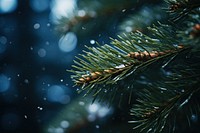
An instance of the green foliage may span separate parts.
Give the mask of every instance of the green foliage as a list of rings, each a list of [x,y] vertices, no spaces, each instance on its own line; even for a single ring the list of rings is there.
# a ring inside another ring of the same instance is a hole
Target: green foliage
[[[200,1],[198,0],[164,0],[168,3],[169,7],[168,10],[172,16],[172,20],[171,18],[172,21],[177,21],[184,18],[188,16],[188,13],[189,15],[192,11],[200,6]]]
[[[200,26],[200,16],[197,14],[200,14],[200,8],[193,10],[188,16],[188,17],[187,21],[184,21],[183,25],[184,29],[183,27],[182,29],[178,31],[178,35],[176,36],[179,36],[182,40],[183,43],[189,43],[198,49],[200,48],[199,41],[200,43],[200,31],[197,29],[195,29],[199,27],[197,26]]]
[[[105,95],[109,95],[109,102],[114,100],[116,93],[119,92],[122,94],[128,90],[134,89],[130,83],[134,83],[135,77],[139,72],[143,72],[145,68],[157,61],[163,59],[168,60],[173,57],[185,50],[188,47],[186,46],[182,49],[178,49],[177,45],[179,44],[174,38],[174,34],[168,30],[170,27],[166,25],[162,25],[162,31],[159,30],[160,28],[154,26],[154,28],[149,28],[152,33],[152,38],[138,31],[134,33],[130,34],[124,34],[124,36],[119,36],[119,39],[112,39],[111,45],[106,44],[102,46],[96,47],[87,47],[90,52],[84,51],[85,54],[81,54],[82,58],[78,57],[76,58],[80,61],[74,61],[76,65],[71,66],[77,70],[69,70],[75,74],[72,77],[75,83],[81,87],[80,91],[86,91],[85,95],[92,93],[95,98],[99,95],[101,100]],[[153,50],[159,52],[169,51],[164,54],[148,60],[133,59],[126,55],[132,52],[143,52],[145,51],[150,54]],[[99,76],[93,79],[92,73],[99,72]]]
[[[199,58],[192,58],[195,59],[199,59],[194,63],[192,65],[190,61],[188,64],[180,65],[175,65],[169,70],[174,70],[164,79],[153,83],[149,86],[143,89],[142,91],[138,92],[138,97],[137,101],[138,103],[133,106],[131,110],[131,114],[134,118],[134,120],[129,122],[137,125],[133,128],[138,130],[138,132],[148,133],[169,132],[175,132],[176,128],[176,123],[182,120],[176,120],[182,118],[180,119],[186,118],[186,119],[190,125],[190,117],[200,111],[200,108],[198,100],[200,92],[200,85],[199,87],[200,81],[199,77],[200,73],[199,67],[200,68]],[[196,52],[192,54],[197,54]]]
[[[157,26],[154,25],[148,28],[148,35],[136,30],[134,33],[120,35],[117,39],[111,38],[110,44],[101,45],[97,43],[98,46],[94,47],[85,47],[89,49],[79,56],[75,62],[74,60],[73,70],[68,70],[73,73],[72,78],[75,84],[80,88],[79,92],[85,93],[85,97],[90,94],[94,97],[94,100],[99,99],[99,102],[105,102],[109,104],[116,103],[116,99],[122,100],[121,99],[128,96],[129,101],[135,101],[131,99],[132,94],[136,95],[137,99],[130,112],[133,120],[129,122],[134,124],[134,129],[138,132],[149,133],[172,132],[176,132],[176,122],[181,121],[184,115],[190,126],[190,117],[194,114],[199,114],[200,108],[199,103],[200,75],[199,70],[200,66],[199,43],[200,43],[198,26],[200,26],[199,11],[200,4],[198,0],[166,0],[169,5],[169,12],[173,15],[170,23],[172,26],[162,24],[158,22]],[[152,80],[148,83],[144,83],[139,89],[137,79],[141,74],[145,75],[148,69],[153,69],[154,67],[164,70],[164,71],[169,70],[170,74],[164,74],[157,78],[159,81]],[[183,20],[183,18],[187,20],[176,25],[177,20]]]

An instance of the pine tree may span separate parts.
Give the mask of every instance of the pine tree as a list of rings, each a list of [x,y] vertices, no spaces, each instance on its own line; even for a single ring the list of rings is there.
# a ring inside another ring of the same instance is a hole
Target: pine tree
[[[93,96],[92,102],[97,101],[105,104],[109,106],[115,105],[119,105],[124,108],[128,108],[127,103],[132,107],[127,113],[132,119],[128,121],[127,125],[131,125],[133,129],[128,132],[145,133],[183,132],[187,128],[192,126],[199,116],[200,107],[199,103],[200,97],[200,56],[199,52],[200,44],[200,0],[170,0],[149,2],[137,0],[133,1],[125,1],[119,0],[110,2],[102,1],[102,5],[94,7],[95,13],[88,10],[84,15],[74,15],[71,19],[63,17],[57,27],[58,31],[64,33],[71,31],[77,32],[79,34],[87,34],[79,32],[82,26],[85,25],[92,27],[92,22],[96,19],[100,22],[95,25],[101,27],[101,25],[106,23],[101,21],[105,19],[105,13],[110,19],[114,19],[119,12],[127,12],[126,18],[122,16],[123,20],[118,27],[120,28],[116,38],[110,38],[110,44],[99,44],[97,41],[95,47],[86,46],[86,50],[75,59],[73,69],[68,71],[73,73],[71,77],[74,82],[76,87],[81,89],[77,90],[86,97]],[[82,3],[83,7],[85,2],[89,9],[96,1],[90,5],[87,0]],[[132,5],[138,10],[137,13],[131,14]],[[145,8],[146,13],[141,9]],[[196,131],[194,128],[189,131]]]

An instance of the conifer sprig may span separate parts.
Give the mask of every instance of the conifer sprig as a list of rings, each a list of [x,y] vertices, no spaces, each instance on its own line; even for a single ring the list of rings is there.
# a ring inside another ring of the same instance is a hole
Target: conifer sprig
[[[198,96],[200,93],[200,75],[199,71],[200,65],[198,57],[196,56],[198,52],[197,52],[192,55],[197,57],[191,59],[196,61],[192,63],[188,62],[187,64],[181,65],[175,65],[169,69],[173,71],[171,74],[158,82],[151,83],[153,84],[145,88],[138,93],[138,97],[137,104],[133,105],[132,109],[130,110],[134,120],[129,122],[135,124],[134,129],[142,133],[150,132],[151,133],[157,133],[166,131],[170,132],[174,132],[176,128],[175,122],[180,121],[178,118],[184,118],[190,126],[191,116],[194,115],[199,114],[200,110],[200,106],[198,101],[200,97]],[[181,117],[178,116],[181,115]]]
[[[197,14],[200,14],[200,8],[195,10],[189,15],[189,16],[186,22],[183,22],[183,26],[184,28],[178,31],[178,35],[176,36],[180,36],[178,37],[182,38],[182,42],[187,43],[189,43],[194,46],[198,49],[199,49],[200,35],[200,15]]]
[[[168,10],[171,14],[171,15],[175,16],[170,20],[174,21],[177,21],[183,18],[184,18],[194,10],[199,7],[200,7],[200,1],[198,0],[165,0],[168,4],[169,5]]]
[[[130,111],[133,125],[134,132],[145,133],[156,133],[175,132],[179,122],[183,124],[183,118],[185,118],[189,126],[192,116],[199,114],[200,110],[199,99],[200,101],[200,57],[199,53],[200,31],[200,0],[165,0],[168,4],[168,12],[172,15],[166,16],[161,12],[159,12],[160,6],[155,8],[153,12],[149,11],[150,15],[139,13],[142,18],[138,18],[137,11],[145,1],[134,0],[136,1],[113,0],[108,2],[107,0],[99,1],[92,1],[92,4],[87,4],[92,0],[85,0],[88,2],[77,1],[85,3],[82,7],[77,8],[70,18],[67,17],[60,20],[58,27],[64,33],[71,31],[75,32],[79,35],[88,35],[91,30],[96,33],[97,27],[112,27],[110,20],[116,23],[114,18],[118,18],[119,22],[134,9],[133,16],[121,27],[130,33],[133,28],[134,32],[129,34],[120,34],[117,39],[111,38],[110,44],[100,45],[99,44],[95,47],[85,47],[88,49],[78,56],[74,62],[73,70],[68,70],[73,73],[72,78],[79,91],[86,95],[92,94],[95,101],[98,97],[99,102],[105,102],[109,104],[116,104],[118,99],[120,103],[125,104],[124,99],[134,104]],[[159,23],[158,27],[152,24],[154,20],[159,14],[170,18],[165,18],[172,21],[164,21],[172,26],[165,25]],[[143,77],[143,74],[145,78],[143,83],[138,79]],[[105,26],[105,17],[107,26]],[[142,33],[141,32],[147,33],[147,35]],[[149,21],[150,19],[150,23],[145,23]],[[151,78],[147,79],[149,75]],[[151,24],[152,27],[148,28]],[[133,26],[131,30],[129,28]],[[146,30],[141,30],[141,28]]]
[[[119,36],[119,39],[112,39],[111,46],[106,44],[102,46],[96,47],[87,47],[88,51],[84,51],[85,54],[79,55],[83,58],[77,57],[78,61],[74,61],[76,65],[72,65],[75,70],[69,70],[75,74],[72,77],[76,85],[81,87],[80,91],[86,91],[85,95],[92,93],[95,98],[99,95],[103,97],[101,93],[114,96],[120,89],[125,92],[131,89],[135,89],[130,87],[131,83],[133,83],[135,79],[134,78],[139,72],[143,71],[148,66],[161,59],[167,60],[171,57],[175,56],[188,47],[186,46],[178,45],[173,36],[172,32],[164,28],[161,31],[155,26],[149,30],[153,33],[153,37],[148,36],[138,31],[134,33],[130,34],[124,34],[124,36]],[[127,77],[128,82],[123,81]],[[167,27],[167,25],[162,25],[163,27]],[[114,97],[111,98],[114,99]]]

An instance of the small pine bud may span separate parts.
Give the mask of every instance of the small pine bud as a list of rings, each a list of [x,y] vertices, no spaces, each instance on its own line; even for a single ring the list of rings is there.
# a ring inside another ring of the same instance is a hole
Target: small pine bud
[[[200,24],[195,24],[193,27],[191,33],[190,31],[190,36],[191,38],[195,38],[200,36]]]
[[[183,6],[179,3],[175,3],[171,5],[169,9],[171,11],[175,11],[181,8]]]

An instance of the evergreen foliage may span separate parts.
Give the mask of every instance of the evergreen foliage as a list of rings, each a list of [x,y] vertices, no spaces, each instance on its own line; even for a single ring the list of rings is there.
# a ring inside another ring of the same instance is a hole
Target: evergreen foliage
[[[74,62],[73,69],[68,71],[73,72],[72,78],[76,86],[80,87],[79,93],[84,93],[84,96],[92,95],[95,100],[109,104],[116,104],[117,99],[123,105],[122,98],[128,96],[128,102],[133,104],[129,114],[133,117],[128,123],[132,123],[134,131],[144,133],[176,132],[181,131],[179,121],[186,120],[189,126],[191,123],[191,115],[199,115],[200,107],[199,103],[200,85],[200,56],[199,52],[200,44],[200,0],[165,0],[168,6],[167,11],[170,17],[170,21],[164,22],[155,22],[152,26],[148,27],[147,33],[144,33],[143,30],[134,29],[133,32],[120,34],[116,39],[111,38],[111,43],[102,45],[98,43],[96,47],[90,47],[86,46],[87,50],[82,54],[80,54]],[[155,66],[157,69],[157,73],[164,72],[155,79],[148,75],[148,71],[154,70]],[[143,74],[150,81],[141,84],[137,79]],[[134,21],[136,24],[134,16],[133,19],[128,19],[128,21]],[[140,25],[138,20],[139,27],[147,28]],[[156,7],[156,11],[158,14],[158,7]]]

